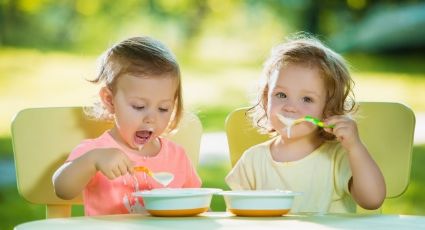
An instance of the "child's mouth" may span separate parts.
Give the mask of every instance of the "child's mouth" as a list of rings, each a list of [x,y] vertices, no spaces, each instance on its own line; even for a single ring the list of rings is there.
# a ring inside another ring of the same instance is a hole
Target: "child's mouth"
[[[135,142],[138,146],[146,144],[149,140],[153,133],[152,131],[146,130],[142,130],[140,131],[136,131],[135,136]]]

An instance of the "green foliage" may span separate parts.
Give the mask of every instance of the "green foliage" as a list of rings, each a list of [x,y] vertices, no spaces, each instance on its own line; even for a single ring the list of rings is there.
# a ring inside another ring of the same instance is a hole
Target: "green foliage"
[[[173,31],[174,37],[188,40],[196,36],[204,18],[209,13],[206,1],[149,1],[129,0],[125,1],[73,0],[58,1],[48,0],[33,0],[29,1],[0,1],[0,43],[7,46],[28,47],[36,47],[40,49],[57,49],[70,50],[75,49],[93,51],[106,47],[111,41],[119,39],[120,35],[129,33],[166,34]],[[158,28],[170,27],[170,23],[179,30],[171,29],[167,31],[158,32]]]
[[[423,74],[425,73],[425,65],[421,64],[424,62],[424,58],[423,54],[417,55],[411,55],[407,58],[399,55],[368,55],[357,53],[359,54],[351,54],[346,56],[347,61],[351,64],[354,72],[366,72],[364,71],[372,72],[393,73],[397,73],[404,74],[408,73],[411,78],[424,78]],[[391,75],[387,76],[390,77]]]
[[[418,215],[425,215],[425,198],[424,194],[425,188],[425,171],[423,168],[423,162],[425,162],[425,145],[414,146],[413,152],[411,172],[410,183],[405,193],[401,196],[397,198],[390,199],[385,201],[383,207],[383,213],[403,214]]]
[[[9,137],[0,137],[0,159],[3,156],[9,155],[9,156],[13,153],[12,146],[11,138]]]
[[[0,215],[1,219],[0,224],[0,229],[4,230],[13,229],[13,227],[21,223],[45,218],[45,205],[38,205],[29,203],[19,196],[17,189],[15,185],[11,185],[9,186],[0,186],[0,202],[1,206],[0,211]],[[83,216],[84,214],[83,205],[75,205],[72,209],[72,216]]]
[[[198,167],[198,172],[203,182],[202,187],[209,188],[219,188],[225,190],[229,190],[229,188],[226,184],[224,180],[225,177],[230,170],[230,165],[223,162],[216,162],[214,163],[206,164]],[[211,208],[212,211],[225,211],[226,208],[223,197],[219,195],[214,195],[212,199]]]
[[[0,229],[8,230],[21,223],[33,220],[46,218],[44,216],[44,207],[41,205],[34,205],[27,202],[19,196],[15,185],[5,187],[0,185],[0,202],[1,206],[0,211],[0,215],[1,219],[0,224]]]
[[[197,114],[201,121],[205,132],[220,131],[224,130],[224,122],[226,118],[226,116],[235,108],[228,107],[222,106],[224,107],[210,107],[206,106],[204,107],[200,107],[198,112]]]
[[[5,0],[0,2],[0,45],[6,46],[27,47],[49,50],[54,49],[71,50],[98,51],[114,41],[128,35],[141,34],[148,34],[169,39],[187,52],[191,52],[201,36],[213,32],[212,36],[219,34],[226,36],[233,37],[243,34],[240,41],[248,37],[251,44],[259,45],[260,37],[267,38],[278,36],[282,37],[281,32],[288,33],[301,30],[326,36],[345,30],[347,24],[351,26],[374,5],[365,1],[361,8],[349,4],[357,1],[342,1],[338,3],[334,1],[287,1],[265,0],[223,1],[211,0],[207,1],[181,0],[176,1],[160,0],[128,0],[124,1],[80,0],[64,0],[60,1],[48,0]],[[386,2],[385,6],[397,3]],[[263,36],[254,36],[258,34]]]

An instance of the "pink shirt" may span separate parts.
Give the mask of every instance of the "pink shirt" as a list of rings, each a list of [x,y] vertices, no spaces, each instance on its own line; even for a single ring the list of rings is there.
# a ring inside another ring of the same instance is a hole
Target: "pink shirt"
[[[137,172],[132,176],[128,174],[117,178],[113,180],[109,179],[100,172],[97,172],[87,185],[83,191],[84,206],[86,215],[96,215],[119,214],[144,212],[143,200],[132,195],[134,191],[150,190],[156,188],[162,188],[164,187],[143,172]],[[164,138],[160,138],[161,146],[160,152],[155,157],[144,157],[130,152],[126,152],[112,137],[107,130],[106,132],[96,139],[85,140],[76,147],[70,154],[67,161],[71,161],[77,158],[91,150],[99,148],[117,148],[121,150],[138,166],[146,166],[154,172],[164,171],[174,173],[174,180],[166,187],[173,188],[195,188],[201,186],[201,181],[182,147]]]

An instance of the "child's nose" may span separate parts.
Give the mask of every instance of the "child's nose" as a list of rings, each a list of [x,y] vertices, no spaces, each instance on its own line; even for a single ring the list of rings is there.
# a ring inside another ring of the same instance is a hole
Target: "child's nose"
[[[143,118],[143,121],[146,123],[153,123],[155,120],[155,113],[152,111],[148,111]]]
[[[296,112],[296,106],[293,102],[287,101],[288,102],[283,105],[283,110],[287,112]]]

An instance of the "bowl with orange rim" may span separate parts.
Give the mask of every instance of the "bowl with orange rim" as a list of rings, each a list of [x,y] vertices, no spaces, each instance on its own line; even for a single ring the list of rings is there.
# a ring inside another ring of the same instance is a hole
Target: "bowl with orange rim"
[[[173,217],[194,216],[205,212],[209,209],[212,197],[212,195],[222,191],[221,189],[211,188],[165,188],[161,189],[156,189],[136,192],[132,194],[137,197],[142,197],[147,212],[153,216],[169,217]]]
[[[282,190],[245,190],[241,191],[222,191],[217,194],[224,196],[225,203],[228,211],[238,216],[262,217],[271,216],[281,216],[287,214],[291,210],[294,198],[298,195],[301,195],[301,193],[297,192]]]

